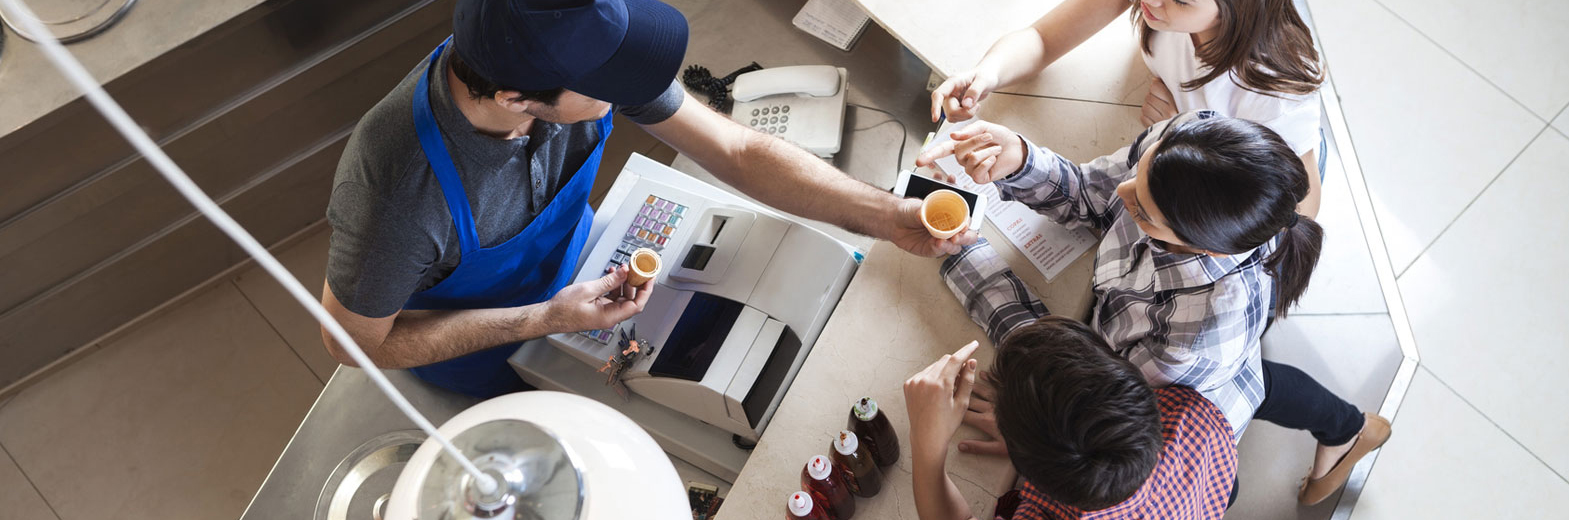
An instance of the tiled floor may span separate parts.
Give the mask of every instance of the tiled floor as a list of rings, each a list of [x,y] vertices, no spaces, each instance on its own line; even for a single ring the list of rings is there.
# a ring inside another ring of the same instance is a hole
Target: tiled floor
[[[1569,265],[1569,175],[1569,52],[1569,3],[1533,1],[1308,0],[1345,114],[1422,358],[1395,422],[1395,436],[1378,459],[1353,515],[1356,519],[1563,517],[1560,505],[1569,500],[1569,398],[1557,376],[1569,371],[1569,311],[1563,267]],[[253,269],[206,290],[0,405],[0,517],[9,519],[166,518],[230,518],[238,516],[335,365],[323,352],[314,324],[271,280]],[[1298,365],[1362,408],[1376,408],[1397,358],[1388,357],[1393,340],[1378,295],[1344,177],[1327,181],[1322,222],[1331,232],[1314,283],[1298,312],[1270,333],[1265,355]],[[1256,423],[1242,446],[1247,481],[1232,518],[1280,518],[1313,443],[1305,434]],[[322,285],[327,233],[318,228],[278,254],[313,292]],[[667,156],[674,153],[637,140],[620,148]],[[1328,508],[1296,509],[1296,517],[1323,517]]]
[[[1385,239],[1422,361],[1395,422],[1395,435],[1375,464],[1352,517],[1357,519],[1566,517],[1561,508],[1569,489],[1569,421],[1562,412],[1569,404],[1559,376],[1569,369],[1569,304],[1560,296],[1569,286],[1561,273],[1569,263],[1569,213],[1562,202],[1569,197],[1569,110],[1569,55],[1562,51],[1569,22],[1569,3],[1516,0],[1489,2],[1390,0],[1308,0]]]

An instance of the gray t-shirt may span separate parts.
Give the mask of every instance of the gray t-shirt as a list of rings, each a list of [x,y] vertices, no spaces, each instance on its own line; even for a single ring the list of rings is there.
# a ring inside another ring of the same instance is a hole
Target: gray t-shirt
[[[461,253],[458,236],[439,183],[422,152],[413,123],[412,98],[419,75],[425,73],[427,60],[423,61],[362,118],[349,139],[337,169],[327,215],[332,230],[326,279],[334,295],[349,310],[368,317],[384,317],[400,310],[410,296],[438,284],[459,265]],[[446,73],[450,45],[433,72],[429,86],[432,108],[467,195],[481,246],[492,248],[524,230],[590,156],[600,137],[594,121],[565,125],[536,121],[528,136],[507,140],[480,134],[454,104]],[[655,124],[671,117],[681,105],[685,93],[675,81],[659,98],[645,105],[615,109],[638,124]]]

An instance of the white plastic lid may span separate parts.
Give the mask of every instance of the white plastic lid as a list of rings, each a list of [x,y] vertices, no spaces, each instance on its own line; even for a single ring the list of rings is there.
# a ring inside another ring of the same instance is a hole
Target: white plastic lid
[[[806,492],[797,491],[790,495],[787,502],[789,511],[792,515],[803,518],[809,516],[813,508],[814,503],[810,496]]]
[[[878,414],[878,406],[875,400],[870,397],[861,397],[852,407],[853,412],[859,420],[866,421],[872,420]]]
[[[834,448],[840,455],[849,456],[854,454],[858,446],[858,438],[854,433],[848,430],[842,430],[833,443]]]
[[[810,477],[815,480],[825,480],[829,478],[832,467],[828,457],[821,455],[815,455],[809,461],[807,465],[807,470]]]

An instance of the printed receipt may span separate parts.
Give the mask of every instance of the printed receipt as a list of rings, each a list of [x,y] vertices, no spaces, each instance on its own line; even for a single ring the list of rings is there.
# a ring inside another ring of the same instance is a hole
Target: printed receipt
[[[975,192],[987,200],[986,217],[1043,273],[1047,280],[1051,280],[1085,251],[1096,244],[1099,238],[1087,229],[1069,229],[1017,202],[1001,200],[998,190],[994,184],[978,185],[967,175],[952,155],[934,161],[946,173],[955,179],[954,184],[966,190]],[[942,127],[933,139],[923,150],[951,140],[950,134],[978,120],[972,119]]]

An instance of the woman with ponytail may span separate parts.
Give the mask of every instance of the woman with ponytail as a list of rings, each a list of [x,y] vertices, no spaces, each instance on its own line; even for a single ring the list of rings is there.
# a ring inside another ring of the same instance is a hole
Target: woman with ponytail
[[[1320,252],[1322,228],[1295,208],[1310,190],[1301,160],[1276,133],[1259,124],[1203,111],[1183,114],[1147,129],[1130,147],[1079,166],[999,125],[979,121],[954,134],[954,139],[922,154],[917,163],[924,166],[952,154],[977,183],[996,182],[1003,198],[1020,202],[1070,228],[1087,227],[1102,235],[1094,272],[1094,301],[1090,325],[1107,338],[1114,351],[1133,362],[1154,386],[1189,385],[1211,400],[1225,415],[1238,439],[1253,417],[1312,432],[1319,444],[1313,469],[1298,497],[1302,503],[1318,503],[1343,485],[1354,463],[1388,439],[1389,422],[1374,414],[1364,414],[1296,368],[1261,359],[1261,338],[1273,319],[1283,317],[1304,293]],[[984,241],[946,260],[941,273],[995,343],[1007,332],[1047,312]],[[960,449],[977,452],[1000,452],[999,444],[976,443]],[[983,412],[976,425],[986,427]]]

